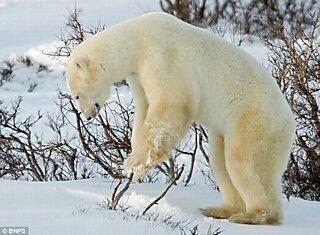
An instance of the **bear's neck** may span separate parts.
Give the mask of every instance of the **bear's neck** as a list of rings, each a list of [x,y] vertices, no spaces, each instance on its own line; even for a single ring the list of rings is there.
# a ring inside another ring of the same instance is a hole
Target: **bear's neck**
[[[122,27],[118,25],[116,29],[112,27],[100,33],[99,34],[105,34],[100,36],[97,34],[97,37],[92,39],[97,41],[90,44],[95,46],[93,54],[100,56],[97,58],[91,58],[97,63],[101,63],[100,65],[107,73],[108,78],[106,79],[111,79],[112,83],[117,82],[129,77],[133,74],[137,73],[138,67],[138,58],[140,45],[136,34],[132,28]]]

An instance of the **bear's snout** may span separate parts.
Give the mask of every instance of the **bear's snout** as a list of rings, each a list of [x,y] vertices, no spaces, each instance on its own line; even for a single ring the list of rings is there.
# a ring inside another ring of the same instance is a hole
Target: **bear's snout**
[[[93,107],[94,108],[88,109],[83,109],[79,108],[83,111],[81,112],[87,120],[88,121],[92,120],[94,118],[99,114],[101,107],[98,103],[95,103]]]
[[[101,109],[99,104],[97,103],[95,103],[94,107],[91,112],[91,115],[87,117],[87,119],[88,121],[95,117],[99,114],[100,110]]]

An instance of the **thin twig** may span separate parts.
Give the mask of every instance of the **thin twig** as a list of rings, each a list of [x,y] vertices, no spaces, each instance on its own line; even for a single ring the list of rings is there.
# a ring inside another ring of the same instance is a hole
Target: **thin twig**
[[[167,187],[159,196],[159,197],[154,200],[154,201],[149,204],[143,212],[142,215],[145,215],[148,210],[153,206],[156,204],[158,204],[159,201],[166,195],[169,190],[176,182],[181,176],[184,170],[185,165],[182,165],[182,166],[178,171],[176,176]]]
[[[198,130],[196,125],[192,126],[194,127],[194,136],[195,140],[194,138],[195,145],[192,153],[190,153],[191,157],[191,161],[189,173],[185,182],[185,187],[189,184],[194,170],[195,160],[196,154],[198,147]]]
[[[133,177],[133,173],[131,173],[126,184],[122,190],[117,194],[116,194],[122,182],[122,181],[120,178],[118,185],[116,186],[112,195],[111,208],[113,210],[115,210],[117,205],[118,205],[119,201],[127,190],[128,190],[131,183],[132,183]]]

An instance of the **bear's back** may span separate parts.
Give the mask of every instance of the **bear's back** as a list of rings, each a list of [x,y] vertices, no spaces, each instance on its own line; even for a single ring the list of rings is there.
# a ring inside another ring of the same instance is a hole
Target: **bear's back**
[[[170,42],[176,41],[177,43],[181,43],[200,40],[206,39],[212,41],[215,35],[206,30],[189,24],[171,15],[166,13],[157,12],[155,13],[148,13],[134,19],[132,21],[138,21],[134,24],[138,27],[140,27],[144,35],[149,36],[155,35],[156,39],[166,40]]]
[[[253,65],[252,68],[259,67],[260,66],[254,58],[238,47],[233,44],[209,31],[209,30],[194,26],[183,21],[167,13],[155,12],[157,13],[148,13],[128,21],[130,25],[126,25],[125,28],[137,28],[135,32],[136,33],[135,37],[145,40],[145,44],[154,43],[152,44],[164,47],[176,48],[181,52],[181,56],[194,55],[195,58],[198,55],[203,58],[207,57],[208,61],[219,64],[222,58],[219,55],[229,56],[239,63],[236,65],[240,66],[242,61],[249,61]],[[182,55],[184,51],[186,54]]]

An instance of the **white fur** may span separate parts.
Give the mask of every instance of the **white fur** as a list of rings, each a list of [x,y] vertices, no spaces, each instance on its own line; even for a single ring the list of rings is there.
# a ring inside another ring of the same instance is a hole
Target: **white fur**
[[[132,140],[132,154],[123,164],[128,175],[133,172],[136,179],[143,176],[149,168],[168,159],[170,151],[182,137],[192,121],[196,121],[209,129],[212,154],[212,167],[224,201],[222,206],[203,209],[203,214],[217,218],[226,218],[235,223],[272,224],[281,223],[282,213],[280,199],[280,178],[286,166],[294,136],[295,124],[291,110],[276,84],[265,69],[257,61],[240,49],[207,31],[190,25],[164,13],[150,13],[114,26],[90,38],[78,46],[69,59],[67,69],[67,82],[73,97],[79,96],[79,106],[86,117],[91,118],[97,114],[96,104],[102,105],[107,99],[111,84],[126,77],[131,87],[136,108]]]

